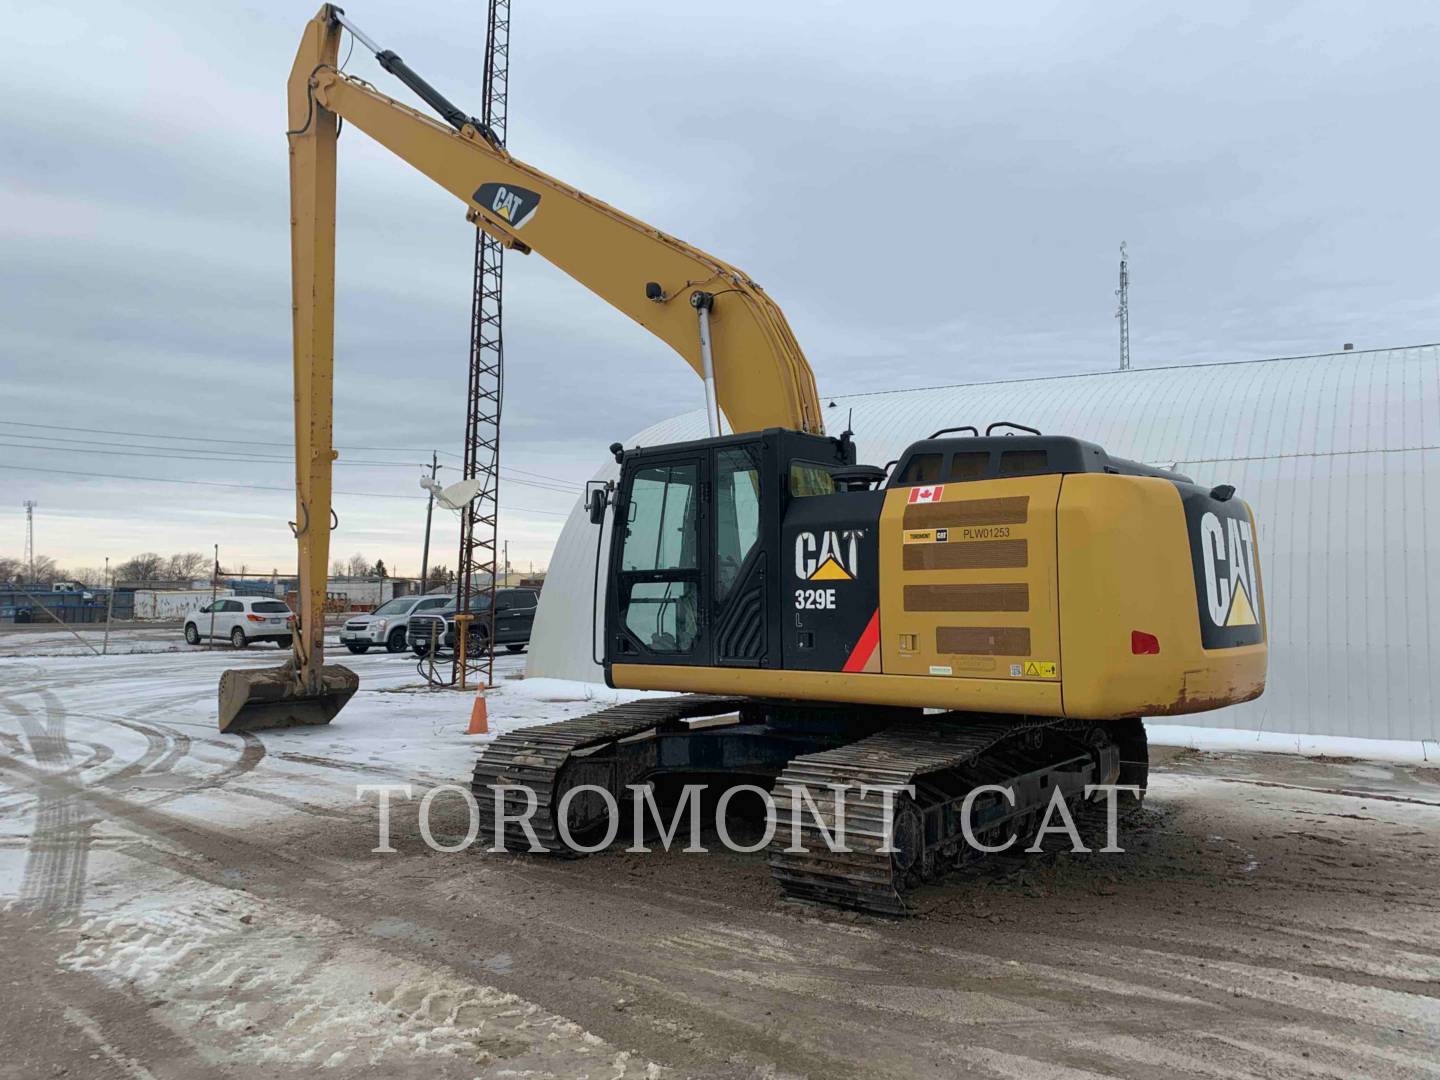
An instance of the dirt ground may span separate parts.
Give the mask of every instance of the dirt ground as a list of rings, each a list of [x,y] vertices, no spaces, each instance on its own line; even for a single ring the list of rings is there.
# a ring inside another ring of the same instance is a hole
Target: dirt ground
[[[356,656],[363,691],[329,728],[228,738],[214,732],[215,676],[228,664],[276,663],[276,651],[178,650],[156,635],[117,656],[48,655],[31,640],[9,654],[0,636],[0,1077],[287,1077],[323,1068],[329,1076],[466,1077],[1395,1077],[1440,1076],[1440,770],[1354,761],[1157,749],[1148,803],[1114,855],[1057,853],[1004,861],[918,893],[915,917],[898,922],[782,902],[761,856],[605,853],[580,861],[428,850],[418,834],[416,799],[436,783],[464,782],[482,740],[463,734],[469,699],[421,689],[406,657]],[[519,658],[503,657],[490,711],[498,727],[584,711],[595,703],[523,695]],[[410,782],[417,798],[394,807],[393,854],[376,854],[377,810],[355,784]],[[436,800],[433,827],[442,843],[464,832],[459,801]]]

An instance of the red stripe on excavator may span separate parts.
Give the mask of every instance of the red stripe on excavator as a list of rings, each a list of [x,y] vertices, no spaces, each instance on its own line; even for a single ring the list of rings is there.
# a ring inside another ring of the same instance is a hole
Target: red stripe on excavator
[[[842,668],[842,672],[861,672],[869,662],[879,644],[879,612],[877,608],[849,657]]]

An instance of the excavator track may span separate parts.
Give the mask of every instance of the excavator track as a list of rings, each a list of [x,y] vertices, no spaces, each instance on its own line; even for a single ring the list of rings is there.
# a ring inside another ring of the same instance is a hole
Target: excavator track
[[[559,833],[556,815],[565,788],[585,783],[597,783],[614,792],[622,791],[627,778],[618,774],[617,755],[605,753],[621,741],[643,737],[664,723],[736,712],[745,700],[701,694],[637,700],[579,717],[523,729],[497,737],[477,760],[471,787],[480,808],[481,836],[494,836],[495,786],[517,788],[504,792],[503,805],[506,817],[505,846],[514,851],[532,850],[529,838],[514,821],[525,812],[528,802],[520,788],[534,791],[538,807],[529,821],[543,850],[559,854],[573,854]],[[584,796],[575,799],[570,808],[572,836],[584,832],[597,817],[593,801]]]
[[[1046,718],[1010,718],[965,714],[849,717],[843,709],[811,711],[828,718],[807,733],[792,725],[754,722],[755,700],[701,694],[637,700],[576,718],[514,731],[497,738],[477,759],[472,786],[480,808],[481,836],[494,837],[498,787],[505,820],[503,842],[508,851],[579,855],[560,829],[559,809],[567,790],[593,784],[622,799],[627,785],[646,782],[680,761],[712,773],[773,776],[774,837],[768,852],[772,875],[788,898],[890,915],[908,914],[905,893],[981,856],[964,840],[960,822],[965,795],[980,785],[999,784],[1014,790],[1013,804],[990,792],[975,800],[971,818],[978,841],[991,846],[1015,834],[1018,848],[1036,828],[1057,787],[1071,804],[1082,799],[1086,783],[1145,783],[1145,732],[1139,720],[1104,723]],[[609,812],[602,798],[588,790],[572,797],[566,811],[569,840],[585,844],[607,824]],[[518,822],[527,815],[532,791],[536,806],[528,818],[534,841]],[[888,801],[882,789],[915,788]],[[842,811],[837,804],[835,785],[844,785]],[[842,814],[844,847],[827,841],[839,835]]]
[[[1082,798],[1085,783],[1113,782],[1121,772],[1120,750],[1103,725],[1063,720],[1021,718],[1010,720],[930,716],[921,721],[907,721],[843,747],[795,758],[778,779],[773,795],[778,825],[769,853],[773,877],[789,898],[890,915],[907,914],[904,893],[980,856],[965,840],[959,823],[965,794],[980,784],[1005,784],[1016,791],[1016,804],[1008,807],[997,797],[976,800],[972,819],[977,839],[989,846],[1017,834],[1017,847],[1033,832],[1057,785],[1072,804]],[[843,785],[845,850],[835,850],[821,829],[837,837],[837,800],[834,785]],[[885,795],[873,788],[897,788],[914,784],[915,796],[895,795],[886,814]]]

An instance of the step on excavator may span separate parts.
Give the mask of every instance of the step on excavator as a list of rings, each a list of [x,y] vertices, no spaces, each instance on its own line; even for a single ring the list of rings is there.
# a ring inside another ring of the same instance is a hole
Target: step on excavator
[[[1254,514],[1232,489],[1118,457],[1085,440],[1002,422],[949,428],[917,439],[889,469],[859,464],[851,432],[826,435],[812,372],[780,309],[748,275],[515,159],[488,130],[327,4],[306,27],[288,86],[291,193],[299,608],[292,660],[276,671],[227,671],[219,686],[222,731],[330,722],[358,688],[354,672],[324,662],[324,604],[331,512],[336,146],[341,118],[459,198],[470,222],[516,253],[538,253],[671,346],[702,379],[710,437],[666,446],[612,447],[619,479],[586,492],[604,578],[602,665],[610,687],[672,693],[498,736],[478,759],[473,782],[489,828],[499,826],[508,846],[567,854],[605,828],[607,793],[694,776],[773,787],[776,814],[800,809],[801,844],[782,828],[768,855],[775,880],[788,896],[874,912],[904,914],[907,892],[976,857],[977,845],[1032,835],[1058,790],[1069,804],[1085,799],[1087,786],[1118,782],[1142,796],[1149,764],[1142,718],[1193,713],[1246,701],[1263,693],[1268,653]],[[439,116],[434,120],[336,67],[344,30]],[[846,847],[823,842],[845,813]],[[516,824],[531,797],[537,803],[524,828]]]

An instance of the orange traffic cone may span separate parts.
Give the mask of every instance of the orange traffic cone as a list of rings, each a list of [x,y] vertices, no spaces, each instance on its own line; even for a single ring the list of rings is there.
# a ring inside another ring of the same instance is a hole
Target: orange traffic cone
[[[486,703],[483,689],[476,694],[473,705],[467,734],[475,735],[488,733],[488,716]]]

